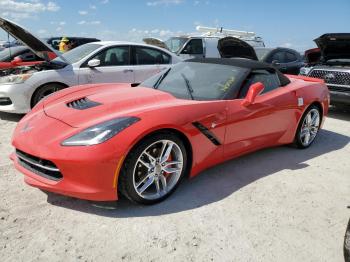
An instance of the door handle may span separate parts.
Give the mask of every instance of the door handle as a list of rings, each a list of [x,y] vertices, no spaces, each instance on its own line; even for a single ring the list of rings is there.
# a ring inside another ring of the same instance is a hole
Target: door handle
[[[123,70],[124,73],[133,72],[133,70],[131,69],[127,69]]]

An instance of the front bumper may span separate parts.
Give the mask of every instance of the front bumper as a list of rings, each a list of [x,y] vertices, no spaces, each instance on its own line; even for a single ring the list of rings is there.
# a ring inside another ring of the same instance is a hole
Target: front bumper
[[[350,105],[350,92],[342,92],[334,91],[330,90],[330,103],[333,105],[342,104],[346,105]]]
[[[20,163],[18,156],[14,152],[11,157],[17,170],[24,174],[24,181],[30,185],[44,190],[78,198],[97,201],[106,201],[117,200],[117,177],[119,173],[119,160],[123,158],[121,153],[108,143],[104,143],[99,145],[82,147],[69,147],[60,145],[60,136],[67,134],[67,132],[71,132],[72,128],[65,124],[59,121],[46,116],[43,112],[37,112],[35,117],[25,118],[24,123],[20,123],[16,129],[12,143],[15,148],[32,156],[50,161],[61,171],[62,178],[55,180],[45,177],[32,170]],[[23,130],[29,130],[24,132]]]
[[[0,111],[4,112],[13,113],[23,114],[28,112],[31,108],[30,106],[31,88],[25,83],[21,83],[23,84],[12,84],[0,85],[0,98],[8,98],[10,99],[12,103],[8,105],[0,105]]]

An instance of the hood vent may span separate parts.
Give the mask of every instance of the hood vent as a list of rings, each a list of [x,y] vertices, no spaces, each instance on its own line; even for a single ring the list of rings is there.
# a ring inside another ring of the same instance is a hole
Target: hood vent
[[[72,101],[68,103],[67,104],[68,107],[71,108],[79,110],[83,110],[87,109],[101,105],[101,103],[96,102],[92,101],[85,97],[83,98],[82,98]]]

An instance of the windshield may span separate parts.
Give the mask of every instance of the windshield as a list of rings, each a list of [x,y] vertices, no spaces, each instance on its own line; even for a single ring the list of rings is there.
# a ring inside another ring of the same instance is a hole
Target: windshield
[[[255,48],[255,52],[259,60],[263,60],[267,54],[271,51],[271,49],[265,48]]]
[[[166,45],[171,52],[176,53],[180,50],[187,41],[188,40],[187,38],[179,37],[172,37],[165,41],[165,43]]]
[[[9,61],[10,55],[10,49],[7,48],[1,51],[0,52],[0,61],[3,62],[7,62],[8,59]]]
[[[242,73],[245,72],[245,69],[237,67],[218,64],[201,63],[193,62],[183,62],[176,65],[170,69],[162,72],[159,74],[154,76],[143,82],[140,86],[154,88],[167,92],[178,98],[184,99],[205,100],[218,100],[223,99],[228,92],[234,88],[239,88],[241,80]]]
[[[27,48],[20,46],[21,47],[17,47],[5,48],[4,50],[0,51],[0,62],[10,62],[12,60],[11,58],[18,55],[19,54],[27,50]]]
[[[99,44],[84,44],[65,53],[61,55],[67,62],[71,64],[75,63],[79,61],[97,49],[101,47],[101,45]],[[55,61],[64,62],[59,56],[52,61]]]

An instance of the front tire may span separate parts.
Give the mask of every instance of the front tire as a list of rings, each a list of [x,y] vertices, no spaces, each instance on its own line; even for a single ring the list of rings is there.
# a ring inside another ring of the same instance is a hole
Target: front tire
[[[308,148],[314,141],[318,133],[320,127],[321,119],[321,113],[319,107],[315,106],[316,105],[311,105],[306,111],[303,115],[298,127],[294,142],[297,147],[303,149]]]
[[[160,202],[169,196],[174,192],[187,170],[187,153],[184,145],[181,139],[175,134],[162,132],[148,137],[143,140],[130,152],[125,161],[119,179],[119,191],[130,200],[142,204],[154,204]]]
[[[49,95],[50,95],[55,92],[56,92],[65,88],[62,84],[52,83],[44,85],[43,86],[37,89],[33,95],[31,105],[32,108],[41,100]]]

